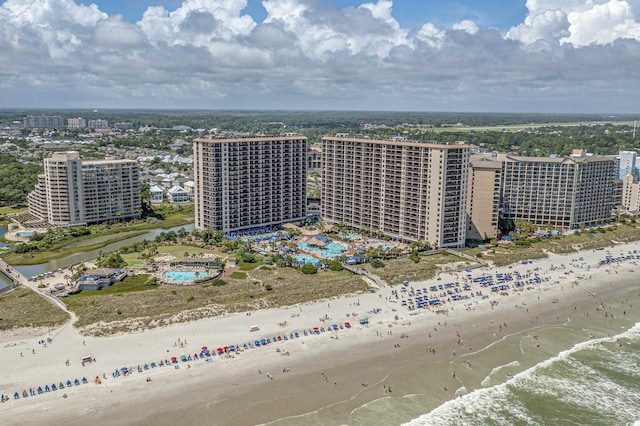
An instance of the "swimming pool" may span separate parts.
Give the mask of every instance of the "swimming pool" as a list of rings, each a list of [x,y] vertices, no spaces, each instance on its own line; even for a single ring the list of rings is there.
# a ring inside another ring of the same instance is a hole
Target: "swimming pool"
[[[342,253],[348,248],[344,245],[336,242],[331,242],[324,247],[319,247],[314,245],[310,245],[305,242],[302,242],[298,244],[300,248],[316,252],[320,255],[326,258],[334,258],[342,255]]]
[[[182,271],[170,270],[168,271],[164,271],[163,275],[175,281],[193,281],[197,279],[202,278],[208,277],[208,271]]]
[[[302,264],[313,264],[314,266],[318,266],[319,262],[319,260],[311,256],[303,255],[295,255],[291,257],[296,260],[298,262]]]
[[[21,231],[17,232],[17,235],[21,237],[29,237],[33,236],[34,232],[32,231]]]
[[[395,246],[393,245],[389,245],[382,242],[374,242],[370,244],[373,247],[377,247],[383,250],[389,250],[395,248]]]

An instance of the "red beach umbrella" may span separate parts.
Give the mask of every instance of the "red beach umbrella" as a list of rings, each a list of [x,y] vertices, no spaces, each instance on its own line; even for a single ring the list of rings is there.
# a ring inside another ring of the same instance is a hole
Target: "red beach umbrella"
[[[219,347],[218,349],[217,347],[217,352],[223,352],[224,351],[223,348]]]
[[[208,349],[207,346],[204,346],[200,349],[203,351],[207,350]]]
[[[350,322],[345,322],[344,325],[345,327],[349,328],[350,326]]]
[[[313,327],[314,332],[315,331],[318,331],[320,329],[317,327]]]

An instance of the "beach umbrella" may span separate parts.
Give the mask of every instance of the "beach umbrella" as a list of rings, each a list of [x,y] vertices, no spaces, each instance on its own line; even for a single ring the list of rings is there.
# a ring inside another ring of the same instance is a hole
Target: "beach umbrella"
[[[224,351],[228,351],[229,350],[229,346],[224,346]]]
[[[219,347],[217,349],[218,354],[219,353],[220,353],[224,352],[223,348]]]
[[[231,351],[234,351],[235,349],[235,345],[231,345],[227,348]]]
[[[203,346],[201,349],[202,351],[206,351],[208,349],[207,346]]]
[[[313,327],[313,331],[317,331],[320,329],[317,327]]]
[[[124,372],[129,370],[128,369],[127,367],[123,367],[119,370]]]
[[[350,322],[345,322],[344,325],[345,327],[350,328],[351,324],[350,326]]]

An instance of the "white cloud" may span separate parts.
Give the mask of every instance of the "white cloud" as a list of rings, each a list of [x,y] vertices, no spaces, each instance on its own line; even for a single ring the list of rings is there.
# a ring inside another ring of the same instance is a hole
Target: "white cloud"
[[[407,37],[408,31],[401,29],[399,23],[391,16],[392,4],[391,0],[380,0],[376,3],[365,3],[356,8],[350,7],[340,10],[322,8],[321,4],[303,0],[264,0],[263,5],[267,11],[266,23],[276,25],[297,38],[297,44],[306,55],[315,60],[327,60],[336,52],[346,52],[350,54],[363,54],[369,56],[386,57],[393,48],[411,44]]]
[[[591,44],[604,44],[611,43],[618,39],[629,38],[640,40],[640,25],[637,14],[640,10],[640,0],[528,0],[526,4],[529,14],[523,23],[510,29],[506,37],[526,43],[533,43],[540,40],[570,43],[575,46],[587,46]]]
[[[417,39],[425,43],[432,48],[440,49],[442,46],[446,36],[445,31],[439,29],[430,23],[425,23],[420,29],[417,34]]]
[[[214,40],[222,40],[229,41],[240,36],[246,36],[252,31],[256,24],[251,16],[241,14],[247,3],[247,0],[185,0],[180,7],[169,13],[163,6],[149,7],[138,24],[153,44],[186,45],[205,47]]]
[[[478,26],[472,21],[468,20],[464,20],[457,23],[452,26],[452,29],[462,31],[464,31],[470,34],[476,34],[479,30]]]
[[[34,0],[30,1],[18,0],[7,0],[0,8],[0,21],[6,32],[11,34],[11,44],[15,47],[21,47],[25,44],[42,43],[47,49],[49,55],[53,58],[64,58],[81,47],[82,43],[92,32],[93,28],[99,21],[106,19],[108,15],[100,11],[96,5],[85,6],[76,4],[73,0]]]
[[[636,110],[640,72],[640,35],[636,18],[640,0],[528,0],[528,15],[505,35],[494,29],[482,29],[474,22],[465,20],[443,29],[426,20],[417,28],[404,28],[394,17],[394,3],[390,0],[364,1],[362,5],[339,8],[324,0],[263,0],[267,18],[258,24],[246,11],[247,0],[185,0],[172,12],[161,6],[149,7],[137,23],[129,23],[120,15],[109,16],[94,5],[82,6],[71,0],[9,0],[0,6],[0,107],[35,106],[150,107],[361,109],[484,110]]]
[[[139,27],[124,21],[121,15],[117,15],[96,23],[95,30],[95,41],[97,44],[105,47],[120,48],[127,46],[140,46],[144,40],[144,35]]]
[[[510,29],[506,36],[507,38],[520,41],[526,44],[531,44],[540,40],[547,41],[558,41],[569,36],[569,22],[565,13],[561,10],[553,10],[547,9],[542,12],[528,15],[523,23]]]

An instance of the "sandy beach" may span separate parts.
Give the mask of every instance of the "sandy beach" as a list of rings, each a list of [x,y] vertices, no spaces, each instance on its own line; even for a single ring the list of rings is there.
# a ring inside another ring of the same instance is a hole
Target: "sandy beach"
[[[600,266],[597,262],[606,256],[607,251],[592,251],[564,256],[552,255],[547,259],[496,270],[473,270],[472,276],[519,271],[524,276],[540,276],[541,282],[516,289],[512,283],[504,296],[469,280],[469,295],[481,292],[486,296],[451,302],[437,308],[408,310],[393,293],[398,287],[289,307],[218,317],[131,334],[103,337],[83,336],[69,324],[53,330],[35,330],[0,334],[0,392],[10,399],[0,406],[0,421],[8,425],[42,422],[53,424],[113,424],[168,425],[200,423],[245,425],[258,424],[401,424],[450,399],[477,388],[506,381],[515,374],[582,341],[613,335],[640,322],[640,292],[635,258]],[[288,335],[298,331],[300,337],[212,357],[211,362],[193,357],[206,346],[209,350],[252,342],[257,339]],[[14,400],[14,392],[85,378],[89,383]],[[407,290],[467,279],[466,273],[446,274],[434,280],[409,284]],[[145,370],[142,366],[190,354],[193,360]],[[640,246],[634,243],[607,248],[612,256],[627,256]],[[352,327],[304,335],[305,330],[350,322]],[[126,366],[132,374],[112,376]],[[81,363],[85,356],[95,358],[95,362]],[[362,326],[359,320],[367,316],[370,322]],[[385,410],[385,404],[394,404],[394,409]]]

